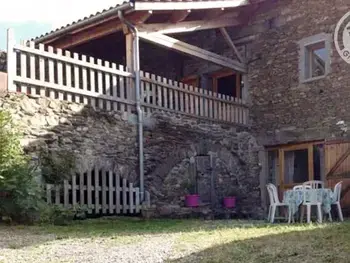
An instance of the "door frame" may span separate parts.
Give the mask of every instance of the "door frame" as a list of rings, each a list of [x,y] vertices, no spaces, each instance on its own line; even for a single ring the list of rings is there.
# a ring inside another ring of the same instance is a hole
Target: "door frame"
[[[285,152],[299,150],[307,150],[308,152],[308,180],[314,180],[314,151],[313,147],[316,145],[323,145],[326,143],[323,141],[315,141],[311,142],[306,142],[295,144],[282,145],[269,147],[266,147],[267,151],[277,151],[278,153],[278,165],[279,163],[278,172],[278,178],[276,178],[277,185],[280,191],[280,192],[284,192],[287,188],[288,190],[299,183],[291,184],[286,184],[284,183],[285,161]]]

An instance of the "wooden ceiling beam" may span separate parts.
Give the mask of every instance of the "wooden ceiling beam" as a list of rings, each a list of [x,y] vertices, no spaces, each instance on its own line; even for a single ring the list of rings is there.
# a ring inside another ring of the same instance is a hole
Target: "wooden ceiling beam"
[[[244,60],[240,53],[233,42],[226,29],[223,27],[224,28],[220,28],[220,30],[226,42],[232,50],[233,50],[240,62],[244,62]]]
[[[212,29],[224,27],[235,26],[240,25],[240,21],[236,19],[232,18],[219,18],[221,19],[209,20],[200,20],[187,22],[171,23],[165,23],[145,24],[139,25],[138,28],[140,32],[149,33],[169,34],[195,31]]]
[[[56,39],[50,40],[42,43],[48,45],[58,48],[65,49],[79,45],[95,39],[100,38],[105,36],[122,30],[123,26],[120,21],[118,17],[114,17],[113,19],[109,19],[104,23],[100,23],[94,27],[90,25],[87,27],[80,30],[75,33],[71,33],[61,37],[57,37]],[[142,23],[148,19],[152,15],[148,12],[144,11],[142,12],[136,12],[126,16],[128,20],[136,25]]]
[[[170,23],[177,23],[182,21],[191,13],[187,10],[182,10],[180,11],[174,11],[171,16],[169,20]]]
[[[223,67],[232,69],[239,72],[245,73],[247,72],[247,68],[246,64],[231,59],[217,54],[189,44],[174,38],[160,34],[150,34],[140,33],[139,35],[141,39],[155,44],[161,46],[183,53],[193,56]]]

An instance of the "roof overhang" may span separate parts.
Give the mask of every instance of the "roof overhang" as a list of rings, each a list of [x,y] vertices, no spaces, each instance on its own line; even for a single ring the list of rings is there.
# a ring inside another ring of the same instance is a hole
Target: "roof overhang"
[[[108,10],[98,13],[87,18],[82,19],[69,25],[61,27],[60,29],[57,29],[46,34],[36,38],[34,41],[37,43],[44,43],[48,40],[51,40],[78,29],[91,25],[97,25],[95,24],[106,19],[117,15],[119,10],[126,12],[132,12],[133,10],[133,4],[129,2],[124,2],[123,4],[113,7]]]
[[[157,1],[134,1],[134,10],[151,10],[149,11],[158,10],[189,10],[200,9],[223,8],[230,8],[242,6],[250,4],[252,2],[249,0],[214,0],[212,1],[180,1],[182,2],[172,1],[165,2]]]

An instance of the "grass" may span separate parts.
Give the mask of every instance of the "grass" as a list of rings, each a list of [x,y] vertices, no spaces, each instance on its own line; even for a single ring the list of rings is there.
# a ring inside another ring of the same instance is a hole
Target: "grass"
[[[163,220],[144,221],[134,218],[108,218],[103,219],[80,221],[68,226],[0,226],[0,262],[117,262],[167,262],[171,263],[192,262],[242,262],[246,263],[283,262],[308,262],[312,263],[327,262],[349,262],[350,252],[350,222],[315,225],[271,225],[260,222],[238,221]]]

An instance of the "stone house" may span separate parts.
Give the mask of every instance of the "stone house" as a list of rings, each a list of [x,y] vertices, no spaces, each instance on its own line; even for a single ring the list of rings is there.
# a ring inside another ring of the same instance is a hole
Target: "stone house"
[[[160,215],[176,216],[187,212],[183,207],[183,197],[186,193],[186,178],[190,177],[193,162],[197,164],[197,188],[205,202],[212,204],[211,208],[219,208],[222,197],[235,193],[238,197],[240,215],[260,217],[266,204],[265,184],[270,181],[276,183],[281,191],[309,179],[320,179],[332,186],[342,178],[344,185],[343,205],[350,206],[346,177],[350,168],[348,144],[346,137],[346,125],[350,120],[347,110],[347,69],[350,65],[343,60],[336,50],[333,38],[337,23],[345,14],[350,6],[345,0],[292,0],[158,1],[136,0],[125,3],[83,19],[34,39],[34,43],[78,53],[77,58],[82,59],[90,56],[126,66],[132,73],[140,69],[157,75],[169,85],[180,82],[198,88],[209,95],[216,93],[249,107],[249,118],[242,113],[241,121],[231,123],[216,122],[205,118],[194,120],[191,115],[174,116],[163,111],[152,113],[152,117],[144,120],[144,143],[145,167],[143,172],[137,172],[138,166],[135,147],[137,130],[130,120],[120,119],[112,120],[89,108],[89,117],[70,109],[69,115],[79,115],[77,123],[72,122],[76,132],[67,136],[64,143],[44,143],[49,148],[65,147],[75,150],[85,162],[83,166],[98,162],[122,170],[129,180],[138,182],[139,173],[145,173],[145,187],[149,190]],[[73,139],[82,132],[83,122],[94,135],[95,145],[91,144],[90,134],[82,137],[82,141]],[[46,103],[37,101],[25,104],[34,106],[36,115]],[[53,109],[54,118],[58,119],[67,114]],[[135,92],[135,83],[129,82],[126,92]],[[60,129],[51,128],[59,139],[63,134]],[[40,131],[46,125],[37,123],[35,129]],[[146,100],[160,102],[158,95]],[[198,166],[204,155],[206,164]],[[140,65],[134,59],[139,54]],[[36,140],[41,136],[30,134]],[[20,105],[24,102],[14,100]]]

